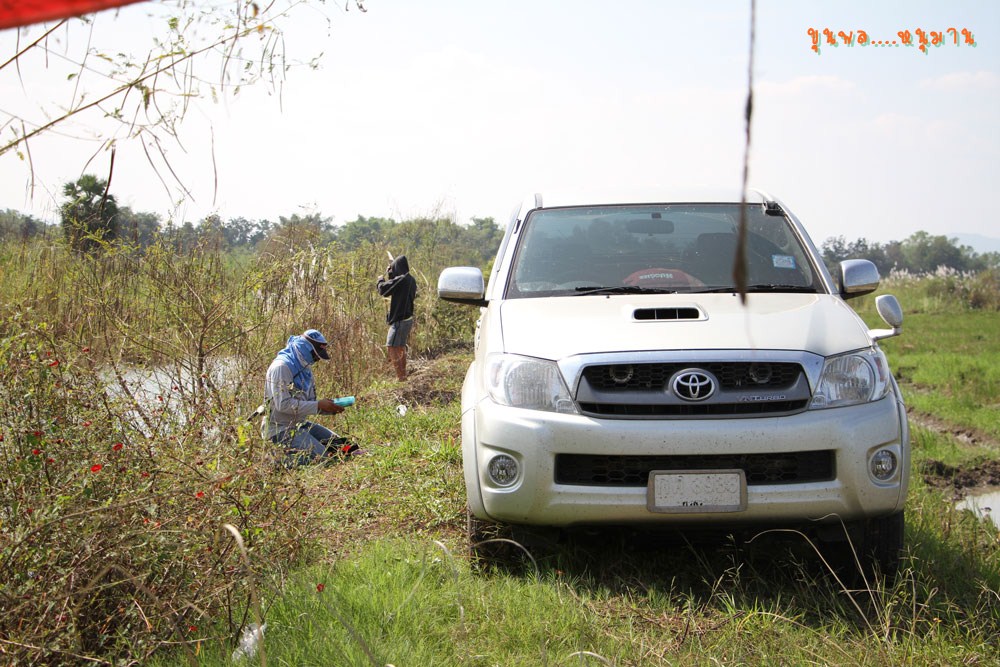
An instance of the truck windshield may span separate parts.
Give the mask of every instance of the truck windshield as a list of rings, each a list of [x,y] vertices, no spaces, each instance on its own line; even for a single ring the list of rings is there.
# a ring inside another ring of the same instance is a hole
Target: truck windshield
[[[528,216],[521,231],[507,288],[507,299],[565,295],[587,296],[620,293],[685,293],[735,291],[734,272],[741,204],[669,204],[554,208],[538,210]],[[814,268],[791,223],[782,215],[767,214],[760,204],[747,204],[746,283],[754,291],[819,292]]]

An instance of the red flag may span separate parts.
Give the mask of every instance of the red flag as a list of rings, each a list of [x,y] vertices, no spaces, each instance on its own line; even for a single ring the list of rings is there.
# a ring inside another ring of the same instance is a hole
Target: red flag
[[[62,19],[91,13],[106,9],[128,5],[142,0],[0,0],[0,30],[37,23]]]

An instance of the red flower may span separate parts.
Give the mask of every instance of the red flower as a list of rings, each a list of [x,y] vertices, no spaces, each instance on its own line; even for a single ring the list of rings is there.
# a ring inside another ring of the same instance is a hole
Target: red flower
[[[145,471],[143,471],[139,474],[144,478],[148,478],[150,475],[151,474]]]
[[[87,420],[82,423],[83,428],[84,427],[89,427],[92,423],[92,421],[88,420]]]
[[[189,625],[188,631],[192,633],[197,632],[197,626],[193,625]]]
[[[60,363],[58,359],[55,359],[48,364],[49,367],[54,367],[59,365],[59,363]]]
[[[115,451],[120,451],[123,447],[123,443],[120,442],[113,444],[112,449]]]
[[[316,587],[317,591],[322,593],[325,588],[325,584],[321,583],[318,583]]]
[[[41,450],[37,449],[33,449],[32,452],[33,455],[38,456],[41,454]]]
[[[196,494],[196,497],[199,498],[199,499],[204,497],[205,495],[206,494],[202,491],[198,491]]]
[[[26,509],[26,513],[29,514],[33,513],[33,508],[29,508],[31,507],[27,508]]]
[[[55,463],[55,459],[50,457],[45,461],[50,464]]]
[[[103,466],[100,464],[93,464],[95,465],[91,466],[90,470],[95,473],[100,471],[101,470]]]

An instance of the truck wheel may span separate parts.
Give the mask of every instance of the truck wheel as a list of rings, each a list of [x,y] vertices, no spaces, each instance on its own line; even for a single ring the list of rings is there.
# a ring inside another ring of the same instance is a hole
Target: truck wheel
[[[470,562],[476,569],[482,569],[495,565],[506,557],[508,550],[505,542],[500,541],[504,536],[502,526],[476,517],[467,506],[466,511],[467,524],[466,532]]]
[[[847,525],[850,540],[846,545],[842,557],[841,570],[844,574],[848,574],[852,584],[861,585],[874,582],[878,576],[890,581],[897,575],[904,543],[904,512],[899,512],[888,516],[854,522]],[[859,562],[861,567],[860,572],[858,568]]]
[[[888,516],[864,522],[864,535],[862,541],[861,562],[866,568],[865,574],[872,574],[879,573],[888,579],[894,578],[897,574],[904,545],[904,531],[905,523],[904,512],[900,512]]]

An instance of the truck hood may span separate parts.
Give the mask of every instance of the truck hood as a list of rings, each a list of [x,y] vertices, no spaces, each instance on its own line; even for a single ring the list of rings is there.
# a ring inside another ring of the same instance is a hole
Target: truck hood
[[[504,352],[556,360],[579,354],[663,350],[755,349],[804,351],[827,356],[872,345],[867,326],[840,297],[826,294],[748,293],[745,306],[735,294],[638,295],[578,296],[506,300],[500,306],[500,323]],[[696,315],[697,319],[670,319],[678,313],[673,309],[694,309],[679,311],[682,316]],[[669,319],[637,319],[653,316]]]

